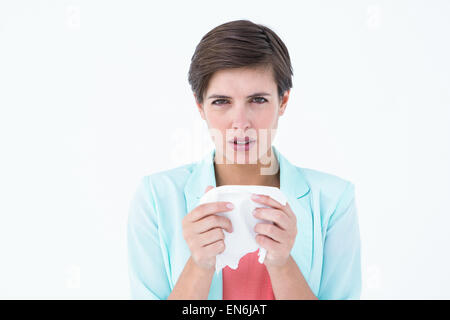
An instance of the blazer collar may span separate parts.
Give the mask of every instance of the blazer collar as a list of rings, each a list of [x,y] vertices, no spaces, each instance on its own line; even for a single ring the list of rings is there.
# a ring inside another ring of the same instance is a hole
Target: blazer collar
[[[280,172],[280,190],[286,195],[289,204],[291,208],[296,215],[298,224],[297,225],[298,232],[295,244],[291,253],[306,280],[307,280],[311,269],[313,244],[312,246],[313,226],[312,212],[308,201],[305,196],[309,194],[310,188],[300,168],[293,165],[273,146],[271,147],[278,161]],[[201,160],[196,163],[184,188],[184,193],[186,201],[186,214],[196,207],[205,190],[208,185],[216,186],[214,164],[215,148]],[[222,272],[214,274],[208,298],[210,300],[222,300]]]

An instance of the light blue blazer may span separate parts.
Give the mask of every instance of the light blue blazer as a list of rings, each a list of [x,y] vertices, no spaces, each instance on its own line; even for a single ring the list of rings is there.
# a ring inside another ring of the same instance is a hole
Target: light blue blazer
[[[312,291],[320,299],[359,299],[361,290],[361,273],[360,238],[354,188],[354,184],[337,176],[311,169],[301,168],[290,163],[273,145],[272,147],[280,166],[280,189],[286,195],[289,205],[297,217],[297,236],[291,254]],[[167,299],[191,254],[182,234],[182,218],[197,206],[199,200],[208,185],[216,186],[213,160],[215,153],[214,148],[202,160],[142,177],[130,205],[127,229],[128,257],[131,295],[132,299]],[[209,300],[222,300],[222,273],[214,273],[208,297]]]

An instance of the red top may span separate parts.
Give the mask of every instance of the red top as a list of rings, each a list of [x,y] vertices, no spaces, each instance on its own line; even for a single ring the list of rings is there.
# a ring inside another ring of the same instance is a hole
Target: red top
[[[255,251],[247,254],[240,259],[238,267],[235,271],[227,266],[223,268],[223,300],[275,300],[270,278],[266,266],[258,262],[258,249]]]

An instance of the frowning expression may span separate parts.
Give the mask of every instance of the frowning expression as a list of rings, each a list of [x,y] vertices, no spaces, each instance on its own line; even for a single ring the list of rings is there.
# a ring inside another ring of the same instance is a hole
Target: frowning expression
[[[237,158],[245,158],[245,163],[255,163],[260,156],[270,148],[278,125],[278,118],[284,113],[290,91],[286,91],[281,100],[278,95],[277,85],[274,79],[272,68],[261,67],[253,68],[246,67],[244,68],[224,69],[214,73],[210,80],[204,95],[203,105],[197,104],[201,116],[207,123],[211,135],[215,143],[217,155],[225,156],[228,163],[236,163]]]

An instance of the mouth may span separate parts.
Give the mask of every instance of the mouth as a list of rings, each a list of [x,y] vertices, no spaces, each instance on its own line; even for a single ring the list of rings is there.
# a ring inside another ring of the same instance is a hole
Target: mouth
[[[256,139],[252,139],[248,137],[243,138],[239,138],[235,137],[234,139],[228,141],[231,145],[234,150],[238,152],[248,152],[252,147],[255,143]]]
[[[229,142],[234,144],[235,145],[247,145],[255,141],[255,139],[250,139],[250,137],[240,138],[235,137],[235,138],[230,140]]]

